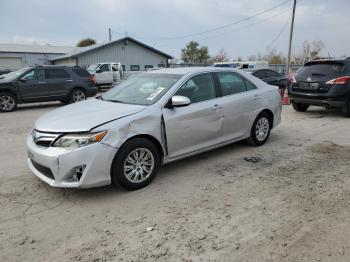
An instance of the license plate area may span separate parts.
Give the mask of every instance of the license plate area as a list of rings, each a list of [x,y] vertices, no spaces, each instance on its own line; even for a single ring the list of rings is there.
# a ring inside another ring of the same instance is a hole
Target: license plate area
[[[305,82],[301,82],[299,88],[305,90],[318,90],[319,86],[319,83],[313,83]]]

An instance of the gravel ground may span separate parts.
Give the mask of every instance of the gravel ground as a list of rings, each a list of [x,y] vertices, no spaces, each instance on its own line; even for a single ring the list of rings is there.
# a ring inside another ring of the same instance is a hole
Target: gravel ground
[[[109,186],[97,189],[81,190],[70,190],[51,188],[32,175],[26,166],[25,138],[30,131],[34,121],[38,116],[61,105],[51,103],[46,105],[20,107],[18,111],[0,115],[0,131],[3,137],[0,142],[0,261],[260,261],[350,261],[350,121],[337,112],[314,108],[305,113],[297,113],[287,106],[283,108],[283,121],[272,133],[269,142],[261,147],[251,147],[243,143],[238,143],[162,167],[158,175],[150,186],[135,192],[129,192]]]

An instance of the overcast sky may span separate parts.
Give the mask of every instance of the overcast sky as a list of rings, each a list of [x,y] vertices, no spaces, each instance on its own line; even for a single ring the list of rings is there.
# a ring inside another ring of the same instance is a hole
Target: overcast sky
[[[31,43],[74,46],[80,38],[91,37],[100,42],[108,41],[108,26],[113,30],[113,39],[122,38],[125,34],[179,58],[181,48],[191,40],[196,40],[202,45],[208,46],[210,54],[215,54],[221,47],[226,50],[230,58],[245,57],[259,52],[265,55],[268,46],[284,53],[287,52],[290,17],[292,9],[292,0],[279,7],[249,19],[252,16],[286,1],[285,0],[134,0],[0,0],[0,43]],[[295,33],[293,41],[293,51],[298,52],[304,40],[322,40],[327,45],[322,54],[328,55],[328,51],[332,56],[350,55],[349,13],[350,9],[350,0],[299,0],[297,4],[295,26]],[[243,19],[244,21],[209,33],[197,34],[225,25],[234,23]]]

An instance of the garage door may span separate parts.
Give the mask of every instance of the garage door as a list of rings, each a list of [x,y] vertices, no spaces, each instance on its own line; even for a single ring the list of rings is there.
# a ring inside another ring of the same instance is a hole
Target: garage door
[[[0,57],[0,69],[5,69],[16,70],[22,68],[22,59],[19,57]]]

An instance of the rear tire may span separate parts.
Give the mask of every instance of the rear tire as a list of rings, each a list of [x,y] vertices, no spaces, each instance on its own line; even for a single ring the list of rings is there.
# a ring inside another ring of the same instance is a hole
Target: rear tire
[[[345,115],[346,117],[350,117],[350,97],[349,97],[345,105],[344,109]]]
[[[9,93],[0,93],[0,112],[9,112],[14,111],[17,107],[17,100],[16,96],[13,95]]]
[[[295,103],[297,102],[292,101],[292,106],[295,111],[300,112],[306,112],[309,107],[310,106],[305,104],[299,103]]]
[[[111,179],[113,184],[122,186],[125,190],[135,190],[140,189],[148,185],[153,180],[157,173],[160,162],[160,156],[156,146],[149,140],[142,138],[136,138],[127,142],[120,148],[113,161],[111,171]]]
[[[83,89],[77,88],[78,89],[74,89],[71,93],[69,102],[72,103],[74,103],[86,100],[87,96],[86,98],[86,93]]]
[[[257,117],[254,122],[252,127],[250,136],[247,140],[247,143],[254,146],[260,146],[264,144],[268,139],[271,131],[272,125],[272,120],[270,115],[265,112],[261,112]]]

